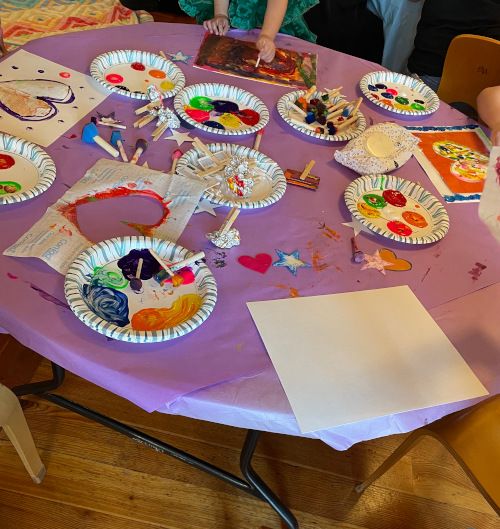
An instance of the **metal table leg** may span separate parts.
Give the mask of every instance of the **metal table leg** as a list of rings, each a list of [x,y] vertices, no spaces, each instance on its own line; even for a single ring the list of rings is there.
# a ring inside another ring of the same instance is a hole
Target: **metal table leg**
[[[240,456],[240,467],[245,480],[214,465],[114,419],[69,400],[64,397],[50,393],[61,385],[64,379],[65,370],[53,362],[52,369],[53,376],[51,380],[22,385],[12,389],[17,396],[28,395],[38,395],[61,407],[70,410],[120,433],[159,452],[166,454],[222,480],[227,483],[269,504],[278,514],[289,529],[298,529],[299,525],[295,517],[256,473],[251,464],[257,442],[261,432],[253,430],[248,431]]]

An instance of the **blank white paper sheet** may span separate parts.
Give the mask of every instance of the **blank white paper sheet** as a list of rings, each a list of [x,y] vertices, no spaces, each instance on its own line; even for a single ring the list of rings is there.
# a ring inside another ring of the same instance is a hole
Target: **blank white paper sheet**
[[[488,394],[484,387],[408,286],[338,294],[246,303],[249,309],[286,393],[302,433],[325,429],[372,418],[464,400]]]

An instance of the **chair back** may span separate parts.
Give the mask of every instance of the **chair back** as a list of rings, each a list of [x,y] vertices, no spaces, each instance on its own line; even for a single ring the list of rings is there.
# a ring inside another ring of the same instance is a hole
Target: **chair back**
[[[444,65],[441,81],[437,95],[448,104],[460,102],[469,105],[477,110],[476,99],[483,88],[500,85],[500,41],[492,38],[468,34],[456,36],[452,41],[448,49]]]

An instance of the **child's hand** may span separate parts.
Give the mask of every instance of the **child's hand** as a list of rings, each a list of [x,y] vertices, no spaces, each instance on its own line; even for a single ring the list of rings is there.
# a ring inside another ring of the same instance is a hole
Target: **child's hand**
[[[276,51],[275,45],[273,39],[270,38],[264,35],[261,35],[256,42],[256,46],[259,51],[259,55],[262,60],[268,63],[272,61],[275,55],[275,49]]]
[[[229,20],[226,15],[217,14],[213,18],[209,20],[205,20],[203,24],[204,28],[213,34],[222,36],[226,34],[230,28]]]

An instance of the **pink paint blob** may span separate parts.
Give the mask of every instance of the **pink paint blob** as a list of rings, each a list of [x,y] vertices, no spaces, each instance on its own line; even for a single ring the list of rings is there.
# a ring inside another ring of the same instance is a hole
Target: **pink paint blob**
[[[142,63],[136,62],[135,62],[130,65],[132,69],[136,70],[137,71],[145,71],[145,67]]]
[[[124,77],[118,74],[112,73],[107,75],[106,75],[105,79],[110,83],[115,84],[123,83]]]

